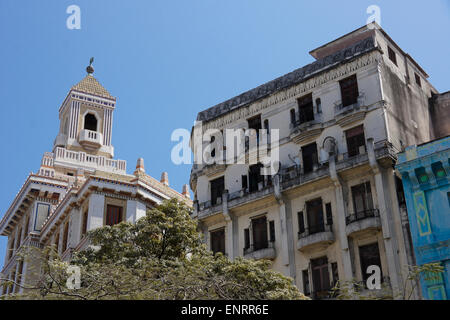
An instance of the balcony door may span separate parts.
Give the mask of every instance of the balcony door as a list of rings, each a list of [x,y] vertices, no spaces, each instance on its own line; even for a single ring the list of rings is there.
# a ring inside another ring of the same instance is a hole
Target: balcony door
[[[300,124],[315,120],[314,119],[314,114],[313,107],[312,94],[309,94],[305,96],[298,99],[298,106],[299,110]]]
[[[254,219],[252,220],[253,242],[255,251],[258,250],[263,249],[268,247],[267,223],[267,218],[265,216],[260,218]]]
[[[365,137],[364,132],[363,125],[350,129],[345,132],[348,152],[349,157],[355,156],[359,154],[360,154],[359,150],[361,146],[365,146]]]
[[[340,85],[342,101],[342,106],[345,107],[356,103],[359,93],[358,88],[357,79],[356,75],[353,75],[340,81]]]
[[[314,296],[317,298],[324,298],[328,296],[330,288],[330,280],[328,268],[328,261],[326,256],[321,258],[311,260]]]
[[[307,215],[308,221],[309,234],[312,234],[325,231],[324,230],[324,224],[323,209],[322,200],[321,198],[306,202]]]
[[[259,183],[264,181],[264,178],[261,174],[261,168],[263,167],[262,164],[258,163],[249,167],[249,191],[251,192],[258,191],[258,185]]]
[[[368,182],[355,186],[351,188],[353,200],[354,212],[355,214],[368,212],[369,210],[373,210],[373,201],[371,191],[370,182]]]
[[[372,265],[376,265],[377,266],[381,269],[381,262],[378,243],[375,243],[371,244],[359,247],[359,252],[362,277],[365,285],[370,274],[367,273],[367,268]],[[382,273],[381,276],[382,278]]]
[[[313,143],[306,146],[302,147],[302,151],[303,167],[304,168],[303,172],[306,173],[312,172],[314,168],[314,165],[318,163],[318,156],[317,147],[316,143]]]
[[[217,198],[221,198],[223,193],[225,189],[224,181],[224,177],[220,177],[220,178],[213,180],[209,183],[211,183],[211,203],[212,205],[216,205],[217,203]]]

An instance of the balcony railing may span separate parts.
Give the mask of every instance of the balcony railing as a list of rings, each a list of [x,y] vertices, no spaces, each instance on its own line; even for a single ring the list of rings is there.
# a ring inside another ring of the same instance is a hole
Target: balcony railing
[[[103,140],[103,136],[101,133],[85,129],[80,132],[79,139],[80,144],[84,145],[85,146],[96,148],[100,148],[102,144]]]
[[[348,105],[344,106],[341,100],[334,103],[335,107],[335,116],[341,115],[344,114],[351,112],[355,110],[358,110],[365,105],[365,94],[361,92],[360,92],[358,97],[357,98],[355,103]]]
[[[274,246],[274,242],[268,240],[266,244],[263,244],[265,243],[256,245],[254,244],[249,244],[251,245],[247,248],[244,248],[243,250],[243,254],[245,255],[256,251],[261,250],[268,248],[273,248]],[[258,247],[258,249],[255,249],[255,247]]]
[[[86,154],[85,152],[81,152],[71,151],[61,147],[57,147],[53,155],[55,162],[65,162],[83,166],[90,167],[96,169],[101,169],[109,172],[110,171],[122,173],[126,173],[126,161],[122,160],[118,160],[108,159],[102,156],[97,156]]]
[[[307,237],[311,235],[327,231],[327,227],[329,225],[323,224],[311,225],[302,232],[298,232],[298,239],[306,238]],[[330,228],[328,228],[328,229],[332,229]]]
[[[379,217],[379,210],[377,209],[369,209],[367,210],[361,211],[354,214],[352,214],[346,217],[346,223],[347,225],[354,222],[362,220],[368,218]]]

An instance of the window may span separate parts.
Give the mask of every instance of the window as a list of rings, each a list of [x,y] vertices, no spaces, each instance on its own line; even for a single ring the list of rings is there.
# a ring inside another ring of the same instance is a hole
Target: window
[[[244,249],[249,249],[250,247],[250,233],[248,228],[247,228],[245,229],[244,230]]]
[[[388,55],[390,60],[397,66],[396,54],[391,47],[388,46]]]
[[[270,221],[269,224],[269,230],[270,238],[270,242],[275,242],[275,225],[274,221]]]
[[[318,98],[317,97],[316,102],[317,113],[322,113],[321,100],[322,99]]]
[[[332,210],[331,203],[326,203],[326,213],[327,225],[331,225],[333,224],[332,215]]]
[[[333,262],[332,264],[331,262],[332,276],[332,282],[333,280],[332,286],[335,287],[339,280],[338,269],[338,267],[337,262]]]
[[[249,167],[249,190],[250,192],[254,192],[259,190],[259,184],[264,182],[264,177],[265,176],[261,175],[262,164],[258,163]]]
[[[322,200],[321,198],[306,202],[306,206],[308,222],[309,234],[312,234],[325,231],[324,230],[324,222],[323,211]]]
[[[359,94],[357,80],[356,74],[342,80],[339,82],[340,86],[342,102],[342,106],[345,107],[356,103]]]
[[[295,125],[296,121],[295,109],[291,109],[290,112],[290,123],[294,125]]]
[[[216,205],[217,203],[217,198],[221,198],[225,188],[224,187],[224,177],[221,177],[217,179],[211,181],[211,201],[212,205]]]
[[[122,222],[122,207],[111,205],[107,205],[106,221],[106,225],[112,226]]]
[[[372,210],[373,210],[373,200],[372,198],[370,182],[366,182],[366,183],[351,187],[352,194],[353,200],[354,214],[366,212]]]
[[[256,218],[257,219],[252,219],[251,224],[252,222],[253,239],[254,251],[258,250],[263,249],[268,247],[267,228],[267,220],[265,216],[264,217]]]
[[[416,73],[415,74],[415,79],[416,83],[420,88],[421,86],[421,80],[420,76]]]
[[[242,185],[242,189],[246,190],[248,187],[248,176],[246,175],[242,175],[241,178]]]
[[[406,202],[404,192],[402,181],[397,175],[394,175],[395,179],[396,193],[399,206],[406,206]]]
[[[361,269],[362,277],[365,284],[367,280],[370,275],[370,274],[367,273],[367,268],[372,265],[377,265],[380,269],[381,271],[381,261],[379,251],[378,243],[373,243],[375,244],[371,244],[359,247],[359,252]]]
[[[22,285],[22,281],[23,269],[24,263],[22,259],[19,264],[18,276],[17,280],[18,286],[17,284],[17,293],[20,289],[20,286],[19,285]]]
[[[225,232],[224,228],[219,230],[213,231],[210,233],[211,243],[211,249],[214,254],[219,253],[225,254]]]
[[[63,252],[67,249],[68,243],[68,237],[69,227],[69,223],[67,222],[64,227],[63,236],[62,250]]]
[[[307,269],[302,271],[303,290],[303,293],[306,295],[310,295],[311,292],[310,289],[309,273]]]
[[[348,153],[348,157],[352,157],[360,154],[360,147],[364,147],[365,150],[365,137],[364,132],[363,125],[356,127],[346,131],[345,130]]]
[[[260,131],[258,130],[262,129],[261,119],[261,115],[258,115],[258,116],[251,118],[247,120],[249,129],[253,129],[256,130],[257,140],[257,145],[259,145],[259,137]]]
[[[88,210],[86,210],[83,215],[82,222],[82,226],[81,235],[84,236],[87,232],[88,216]]]
[[[312,94],[308,94],[308,95],[302,97],[297,100],[298,104],[299,112],[299,118],[300,124],[315,120],[314,119],[313,105],[312,98]]]
[[[301,148],[302,152],[303,166],[303,173],[308,173],[313,171],[315,165],[319,164],[318,163],[318,155],[316,142],[308,145]]]
[[[305,232],[305,228],[304,217],[303,211],[301,211],[297,213],[298,218],[298,222],[299,234],[303,233]]]
[[[432,165],[431,165],[433,173],[436,178],[436,179],[440,179],[446,177],[446,173],[441,162],[434,162],[436,163],[432,163]]]
[[[415,169],[416,178],[417,178],[420,184],[423,184],[429,182],[429,178],[425,170],[425,168],[421,167]]]
[[[93,114],[87,113],[84,120],[84,129],[92,131],[97,131],[97,119]]]
[[[324,298],[328,296],[328,292],[330,289],[330,284],[328,266],[328,261],[326,257],[311,260],[312,273],[313,283],[313,289],[315,298]]]

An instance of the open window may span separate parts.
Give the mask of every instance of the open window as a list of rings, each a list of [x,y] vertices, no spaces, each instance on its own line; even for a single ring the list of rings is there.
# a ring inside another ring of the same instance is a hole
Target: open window
[[[211,183],[211,203],[212,205],[216,205],[217,203],[217,199],[222,197],[222,195],[225,189],[224,181],[224,177],[220,177],[220,178],[213,180],[209,183]]]
[[[358,88],[357,79],[356,75],[353,75],[349,77],[344,79],[339,82],[341,91],[342,102],[342,106],[345,107],[356,103],[359,93]]]
[[[249,192],[254,192],[259,190],[259,184],[264,182],[264,175],[261,175],[262,164],[258,163],[249,167]]]
[[[353,200],[354,212],[356,214],[360,213],[364,213],[374,209],[373,206],[373,202],[371,190],[370,181],[362,184],[354,186],[351,188]]]
[[[299,112],[300,124],[315,120],[314,119],[313,102],[312,98],[312,94],[308,94],[308,95],[302,97],[297,100],[298,104]]]
[[[365,137],[364,132],[363,125],[361,125],[346,131],[345,130],[348,153],[348,156],[351,157],[361,154],[360,150],[363,146],[365,151]]]
[[[210,233],[211,245],[211,251],[215,254],[220,252],[221,253],[225,255],[225,229],[224,228],[217,230],[213,231]]]
[[[330,289],[330,280],[328,266],[328,260],[326,256],[321,258],[311,260],[312,275],[313,281],[313,285],[314,297],[319,299],[327,297],[329,293],[328,292]]]
[[[319,164],[318,163],[318,155],[317,146],[315,142],[313,143],[308,145],[301,148],[302,149],[303,169],[304,167],[303,173],[308,173],[313,171],[315,165]]]
[[[85,115],[84,122],[84,129],[96,132],[97,130],[97,119],[94,114],[89,113]]]
[[[252,219],[252,224],[253,238],[254,249],[255,251],[269,247],[268,246],[268,229],[267,220],[265,216],[262,217],[254,219]]]
[[[374,243],[372,244],[361,246],[359,247],[359,251],[361,270],[362,276],[364,283],[366,283],[368,278],[371,274],[367,274],[367,268],[372,265],[375,265],[379,267],[381,272],[381,262],[379,250],[378,243]],[[381,277],[382,279],[382,275],[381,273]]]
[[[320,198],[306,202],[307,217],[308,221],[309,234],[312,234],[322,232],[325,230],[323,210],[322,200],[323,199]]]

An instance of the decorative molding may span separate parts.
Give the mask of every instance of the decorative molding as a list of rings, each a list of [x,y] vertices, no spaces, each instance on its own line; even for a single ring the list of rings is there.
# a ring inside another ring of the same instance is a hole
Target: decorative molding
[[[375,49],[372,38],[369,38],[352,47],[320,60],[313,63],[247,92],[243,94],[204,111],[199,113],[197,119],[199,121],[210,121],[204,125],[205,130],[209,128],[217,128],[226,126],[240,119],[249,117],[260,112],[268,107],[304,93],[328,82],[337,79],[375,62],[379,63],[379,53]],[[330,60],[335,62],[328,64],[323,60]],[[325,69],[334,68],[326,72]]]

